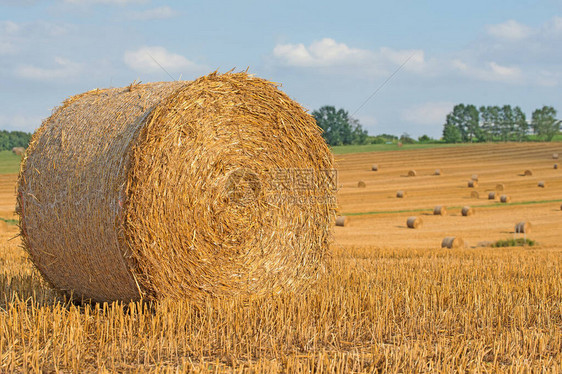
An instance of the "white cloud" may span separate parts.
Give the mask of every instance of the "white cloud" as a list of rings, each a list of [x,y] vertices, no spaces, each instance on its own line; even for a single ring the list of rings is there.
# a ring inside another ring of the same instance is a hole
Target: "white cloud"
[[[124,5],[137,3],[145,3],[148,1],[146,0],[64,0],[65,3],[81,5],[94,4],[98,4],[119,5]]]
[[[517,83],[522,83],[524,80],[524,75],[520,67],[501,65],[499,63],[492,61],[480,64],[471,64],[460,59],[456,59],[451,62],[452,69],[470,78],[486,81],[496,82]]]
[[[500,39],[511,41],[516,41],[521,40],[527,38],[531,36],[535,33],[534,29],[526,25],[520,23],[514,20],[509,20],[499,24],[491,25],[487,26],[487,33],[495,38]]]
[[[131,13],[130,18],[132,19],[144,21],[149,20],[167,19],[175,16],[177,13],[168,6],[159,7],[142,11],[136,11]]]
[[[198,72],[204,70],[208,70],[203,66],[201,66],[189,60],[181,55],[172,53],[168,51],[163,47],[159,46],[145,46],[136,50],[130,51],[126,51],[124,55],[124,62],[131,68],[139,72],[146,73],[160,72],[164,67],[169,73],[176,72],[186,73],[191,72]]]
[[[401,116],[402,119],[409,122],[422,125],[441,125],[449,112],[451,111],[455,104],[451,102],[428,102],[413,106],[404,110]]]
[[[32,132],[40,126],[42,122],[43,118],[38,116],[32,116],[20,114],[14,115],[0,115],[0,129],[4,130],[15,131],[15,130]]]
[[[387,74],[402,64],[409,58],[408,63],[404,66],[405,70],[422,71],[425,67],[424,51],[420,50],[400,50],[384,47],[375,51],[350,47],[344,43],[340,43],[330,38],[325,38],[307,45],[301,44],[280,44],[275,46],[273,50],[273,57],[280,63],[284,65],[302,68],[312,68],[337,69],[344,73],[355,74],[382,75]]]
[[[44,81],[68,78],[78,75],[82,69],[82,65],[60,57],[56,57],[54,60],[55,63],[53,67],[40,67],[29,64],[24,64],[17,66],[15,71],[17,75],[23,78],[34,80],[40,80]]]

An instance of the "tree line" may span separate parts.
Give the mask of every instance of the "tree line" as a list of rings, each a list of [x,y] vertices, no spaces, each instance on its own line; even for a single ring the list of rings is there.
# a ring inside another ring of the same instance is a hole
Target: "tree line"
[[[15,147],[20,147],[27,148],[28,145],[31,138],[31,134],[26,132],[18,131],[12,131],[0,130],[0,150],[11,150]]]
[[[556,119],[556,110],[549,105],[533,111],[531,121],[527,120],[524,112],[517,106],[505,105],[501,107],[497,106],[482,106],[478,108],[473,105],[457,104],[447,116],[443,129],[443,141],[447,143],[498,141],[528,141],[531,129],[537,140],[550,141],[560,132],[560,120]]]

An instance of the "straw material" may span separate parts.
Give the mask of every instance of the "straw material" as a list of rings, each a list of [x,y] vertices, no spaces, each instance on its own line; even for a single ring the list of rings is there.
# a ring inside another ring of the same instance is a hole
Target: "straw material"
[[[478,191],[471,191],[471,198],[479,199],[479,195]]]
[[[544,181],[539,181],[537,185],[539,186],[537,187],[545,188],[546,186],[546,182]]]
[[[0,220],[0,232],[4,232],[8,231],[8,225],[6,221],[2,220]]]
[[[408,176],[411,177],[413,177],[417,175],[416,171],[414,170],[409,170],[408,172]]]
[[[407,195],[405,191],[399,190],[398,192],[397,190],[396,197],[399,198],[405,198]]]
[[[524,176],[532,176],[533,174],[534,173],[530,170],[528,169],[524,171]]]
[[[423,224],[422,218],[413,216],[407,218],[407,227],[410,228],[414,229],[421,228]]]
[[[464,242],[462,238],[454,237],[445,237],[442,242],[441,247],[444,248],[450,248],[448,249],[455,248],[459,248],[464,246]]]
[[[379,169],[378,165],[377,164],[373,164],[371,168],[372,171],[378,171]]]
[[[68,99],[35,133],[21,168],[18,184],[18,210],[23,243],[34,264],[52,286],[77,297],[99,301],[175,298],[202,300],[208,295],[256,294],[306,289],[324,264],[335,213],[335,189],[328,176],[333,167],[333,157],[312,117],[270,82],[243,73],[213,74],[190,82],[170,82],[132,85],[126,88],[94,90]]]
[[[476,174],[474,174],[471,176],[471,180],[476,181],[476,182],[479,181],[478,175]]]
[[[496,192],[489,192],[488,197],[489,200],[496,200],[497,196]]]
[[[447,215],[447,211],[445,206],[439,205],[437,206],[435,206],[433,211],[433,215],[438,215],[442,216]]]
[[[468,181],[468,184],[467,184],[469,188],[473,188],[478,186],[478,181],[474,180],[472,180]]]
[[[366,184],[365,182],[361,180],[362,181],[359,181],[357,185],[359,189],[360,188],[366,188]]]
[[[336,226],[340,226],[343,227],[348,225],[349,223],[349,218],[346,216],[338,216],[335,222]]]
[[[509,203],[511,201],[511,197],[510,197],[506,195],[501,195],[500,200],[503,203]]]
[[[495,189],[497,190],[495,191],[503,191],[505,189],[505,185],[503,184],[497,184]]]
[[[462,208],[461,212],[462,216],[470,216],[474,214],[474,209],[469,206],[466,206]]]
[[[515,233],[523,233],[527,234],[531,232],[531,230],[532,226],[530,222],[520,222],[516,224],[515,229]]]

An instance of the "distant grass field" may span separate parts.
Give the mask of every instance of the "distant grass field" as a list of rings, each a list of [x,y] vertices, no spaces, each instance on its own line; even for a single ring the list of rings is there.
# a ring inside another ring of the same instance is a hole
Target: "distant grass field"
[[[21,157],[14,154],[10,151],[0,151],[0,174],[17,174],[19,171]]]
[[[401,147],[399,147],[395,144],[375,144],[357,145],[353,145],[335,146],[331,147],[333,153],[337,155],[345,154],[370,152],[377,151],[385,151],[408,150],[418,149],[437,148],[468,146],[473,145],[469,143],[446,144],[434,143],[428,143],[426,144],[405,144]]]

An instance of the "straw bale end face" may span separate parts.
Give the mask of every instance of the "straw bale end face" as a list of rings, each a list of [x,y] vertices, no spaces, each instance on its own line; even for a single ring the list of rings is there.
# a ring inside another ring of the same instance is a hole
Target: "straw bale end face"
[[[458,237],[454,237],[450,236],[452,237],[445,237],[442,242],[441,245],[442,248],[446,248],[450,249],[455,248],[459,248],[464,246],[464,241],[462,238]]]
[[[422,227],[423,225],[423,220],[419,217],[412,216],[407,218],[407,227],[413,229],[417,229]]]
[[[462,216],[470,216],[474,215],[475,212],[473,208],[469,206],[466,206],[462,208],[461,212]]]
[[[324,263],[335,216],[336,180],[333,173],[333,158],[313,118],[272,83],[243,73],[210,74],[191,82],[173,82],[142,84],[123,88],[91,91],[68,99],[35,133],[21,169],[18,185],[18,207],[24,244],[37,268],[54,287],[94,301],[157,299],[166,297],[202,300],[210,295],[255,294],[307,289]]]

